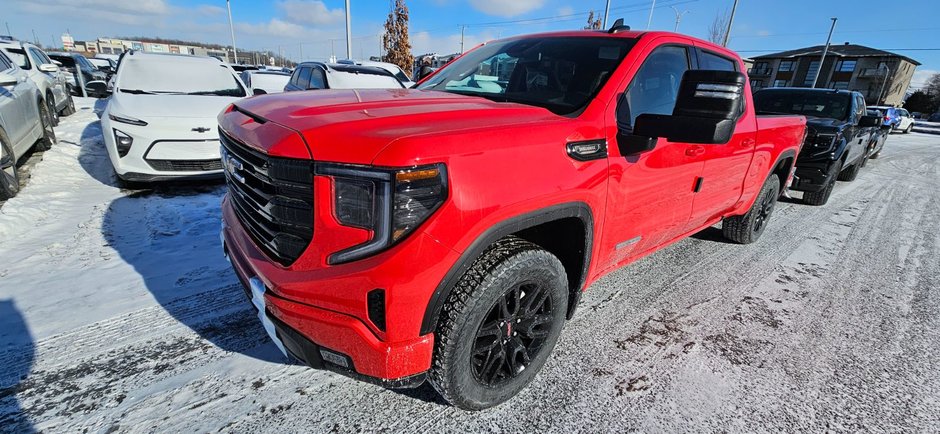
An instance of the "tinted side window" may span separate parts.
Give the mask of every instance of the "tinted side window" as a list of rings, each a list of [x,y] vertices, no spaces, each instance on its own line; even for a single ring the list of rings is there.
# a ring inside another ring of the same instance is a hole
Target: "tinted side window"
[[[1,52],[0,53],[0,71],[4,71],[5,72],[11,69],[12,69],[12,63],[6,56],[6,55]]]
[[[326,87],[325,77],[323,71],[318,68],[314,68],[311,74],[308,89],[325,89]]]
[[[305,67],[300,69],[301,70],[297,85],[300,89],[308,89],[309,87],[311,72],[311,68]]]
[[[679,46],[663,46],[656,49],[649,55],[635,75],[625,94],[625,103],[623,107],[618,106],[618,124],[622,127],[632,127],[637,117],[644,113],[668,115],[672,113],[677,99],[677,94],[683,74],[689,69],[689,60],[687,48]],[[628,121],[630,125],[622,125]]]
[[[296,68],[294,72],[292,74],[289,83],[290,85],[297,86],[299,82],[299,78],[301,74],[301,72],[303,68]]]
[[[734,71],[736,70],[734,61],[725,57],[721,56],[705,51],[700,51],[699,60],[699,69],[706,70]]]
[[[50,63],[43,53],[35,48],[29,48],[30,55],[31,55],[35,63],[40,64],[45,64]]]

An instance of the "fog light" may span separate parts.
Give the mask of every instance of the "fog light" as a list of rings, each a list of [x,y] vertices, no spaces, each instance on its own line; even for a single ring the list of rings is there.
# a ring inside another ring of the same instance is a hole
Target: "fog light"
[[[127,155],[131,147],[133,142],[133,138],[127,134],[119,130],[115,129],[113,131],[114,133],[115,141],[118,153],[121,158]]]

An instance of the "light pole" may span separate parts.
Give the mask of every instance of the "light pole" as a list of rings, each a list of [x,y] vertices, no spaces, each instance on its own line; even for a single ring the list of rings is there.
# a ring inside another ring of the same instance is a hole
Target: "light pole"
[[[647,28],[646,28],[648,31],[651,25],[651,21],[653,14],[653,9],[654,11],[656,1],[654,0],[653,0],[651,5],[649,14]]]
[[[346,53],[347,59],[352,59],[352,51],[351,44],[352,40],[351,33],[351,19],[350,4],[350,0],[346,0],[345,3],[346,32]]]
[[[811,88],[815,88],[818,81],[818,78],[823,68],[823,64],[829,48],[833,31],[837,21],[836,17],[831,18],[832,22],[829,34],[827,38],[827,41],[822,53],[819,66],[816,75],[813,80]]]
[[[602,29],[607,29],[608,18],[610,9],[610,0],[606,1],[605,13],[604,15]]]
[[[736,13],[736,9],[738,4],[738,0],[735,0],[733,4],[732,11],[729,20],[728,24],[723,40],[722,46],[727,47],[729,40],[735,15]]]
[[[681,12],[674,6],[671,6],[674,11],[675,11],[676,17],[674,32],[678,33],[678,30],[682,15],[686,14],[691,12],[688,10]]]
[[[230,4],[230,0],[226,0],[229,21],[230,23],[230,29],[232,41],[233,54],[234,58],[234,64],[238,64],[237,55],[237,51],[235,39],[233,22],[232,17]]]

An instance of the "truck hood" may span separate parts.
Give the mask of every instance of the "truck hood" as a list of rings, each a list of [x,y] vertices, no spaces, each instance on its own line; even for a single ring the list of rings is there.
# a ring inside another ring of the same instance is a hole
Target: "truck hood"
[[[807,127],[810,133],[821,134],[833,134],[839,132],[849,125],[848,121],[829,118],[807,117]]]
[[[265,95],[239,101],[234,104],[239,111],[266,121],[276,123],[301,134],[315,160],[361,164],[369,164],[386,147],[394,141],[416,136],[441,135],[513,126],[531,128],[533,123],[565,121],[569,119],[554,114],[546,109],[522,104],[496,102],[480,97],[466,96],[436,91],[424,91],[409,89],[378,89],[374,90],[322,90]],[[256,144],[262,148],[266,148],[266,144]]]

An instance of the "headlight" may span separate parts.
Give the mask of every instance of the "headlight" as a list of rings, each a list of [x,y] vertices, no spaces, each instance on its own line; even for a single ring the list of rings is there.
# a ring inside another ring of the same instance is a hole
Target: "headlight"
[[[122,116],[113,114],[109,114],[109,118],[113,121],[123,123],[140,126],[146,126],[149,124],[142,120],[126,116]]]
[[[133,142],[133,138],[129,135],[117,129],[113,129],[113,132],[117,149],[118,155],[122,157],[126,156],[131,148]]]
[[[444,164],[439,164],[403,169],[379,169],[338,164],[320,163],[316,167],[316,175],[331,176],[334,182],[334,210],[337,221],[342,225],[372,230],[372,238],[366,242],[331,255],[328,261],[331,265],[352,261],[380,252],[403,239],[432,215],[445,201],[447,194],[446,170]]]
[[[806,148],[811,156],[817,156],[825,154],[832,151],[837,143],[838,135],[824,134],[822,135],[812,135],[807,137],[804,148]]]

